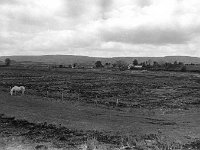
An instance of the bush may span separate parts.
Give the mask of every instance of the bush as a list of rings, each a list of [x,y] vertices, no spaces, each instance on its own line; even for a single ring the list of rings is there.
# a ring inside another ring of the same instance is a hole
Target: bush
[[[101,62],[102,61],[96,61],[95,65],[97,69],[98,68],[102,68],[103,66]]]
[[[186,72],[187,71],[186,66],[183,66],[181,69],[182,72]]]
[[[6,66],[10,66],[11,60],[8,58],[5,59],[5,64]]]

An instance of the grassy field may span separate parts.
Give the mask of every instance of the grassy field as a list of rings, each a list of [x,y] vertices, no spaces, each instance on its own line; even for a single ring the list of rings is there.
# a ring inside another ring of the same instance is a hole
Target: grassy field
[[[127,145],[127,141],[136,147],[143,147],[143,149],[155,143],[161,149],[158,145],[175,145],[180,145],[184,148],[189,147],[195,149],[196,143],[191,143],[200,139],[200,118],[199,120],[200,111],[199,107],[200,101],[200,75],[195,73],[161,72],[155,72],[127,71],[123,72],[103,70],[76,70],[71,69],[43,70],[35,70],[16,68],[0,68],[0,112],[9,116],[14,116],[18,119],[23,119],[36,124],[44,122],[48,124],[54,124],[58,126],[62,126],[72,130],[82,131],[86,137],[94,136],[100,142],[116,145]],[[27,88],[25,97],[20,95],[14,96],[9,95],[10,86],[23,85]],[[68,139],[67,133],[64,137]]]

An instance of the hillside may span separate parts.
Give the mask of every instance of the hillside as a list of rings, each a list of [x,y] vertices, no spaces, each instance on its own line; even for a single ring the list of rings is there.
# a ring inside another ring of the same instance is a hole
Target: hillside
[[[108,62],[113,63],[118,60],[122,60],[128,63],[130,63],[135,59],[137,59],[139,63],[140,62],[148,61],[152,63],[154,62],[152,61],[156,61],[160,63],[169,62],[173,63],[175,61],[182,62],[186,64],[194,63],[195,64],[200,64],[200,59],[199,57],[181,56],[175,56],[157,57],[114,57],[110,58],[92,57],[84,56],[66,55],[43,55],[41,56],[4,56],[0,57],[0,61],[4,61],[6,59],[4,58],[9,58],[12,60],[19,62],[38,62],[60,64],[69,64],[78,63],[93,64],[98,60],[102,61],[102,63],[104,63]]]
[[[63,55],[43,55],[41,56],[4,56],[0,57],[1,62],[2,61],[6,59],[4,58],[11,58],[9,59],[14,60],[18,62],[41,62],[48,63],[65,64],[71,64],[76,62],[77,63],[93,63],[97,60],[96,59],[92,57],[82,56]]]

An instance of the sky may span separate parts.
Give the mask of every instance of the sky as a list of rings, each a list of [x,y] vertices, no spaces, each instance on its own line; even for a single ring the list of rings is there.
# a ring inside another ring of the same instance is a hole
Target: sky
[[[57,54],[66,55],[79,55],[99,57],[156,57],[177,55],[184,56],[193,56],[200,57],[200,0],[0,0],[0,56],[17,55],[53,55]]]

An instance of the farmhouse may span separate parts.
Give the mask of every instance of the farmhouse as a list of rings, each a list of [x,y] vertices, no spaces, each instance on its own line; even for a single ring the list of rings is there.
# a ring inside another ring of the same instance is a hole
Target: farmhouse
[[[138,69],[142,69],[143,66],[141,65],[135,65],[134,68]]]
[[[142,69],[144,67],[141,65],[137,65],[129,64],[128,67],[129,71],[131,69]]]

